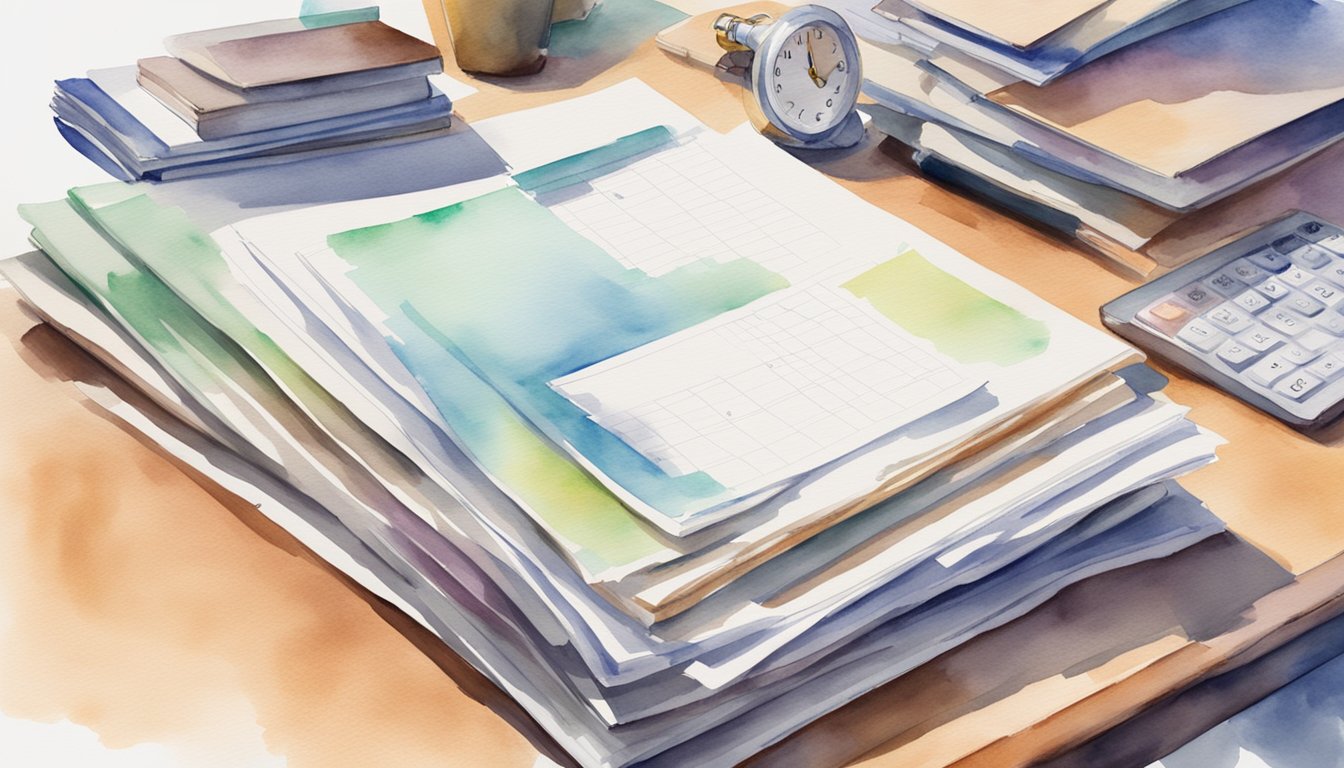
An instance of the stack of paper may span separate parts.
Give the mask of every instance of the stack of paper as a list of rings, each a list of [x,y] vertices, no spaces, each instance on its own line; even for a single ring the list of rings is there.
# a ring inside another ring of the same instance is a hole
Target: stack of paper
[[[245,498],[351,576],[417,619],[511,695],[583,765],[732,765],[837,707],[980,633],[1018,617],[1068,584],[1102,571],[1170,554],[1222,530],[1222,524],[1170,480],[1211,460],[1218,439],[1189,422],[1127,348],[845,191],[747,130],[718,136],[637,81],[576,100],[486,121],[477,128],[513,171],[443,188],[263,214],[205,232],[196,213],[139,184],[74,189],[67,199],[23,208],[40,251],[0,265],[35,310],[122,375],[125,391],[88,387],[90,397],[198,470]],[[559,122],[577,129],[546,142]]]
[[[1043,85],[1094,60],[1149,37],[1241,3],[1247,0],[1020,0],[990,3],[973,0],[881,0],[872,9],[896,24],[889,34],[898,35],[929,50],[950,49],[1034,85]]]
[[[1250,0],[1210,14],[1209,3],[1060,3],[1061,11],[1091,6],[1088,25],[1115,31],[1131,20],[1118,14],[1174,5],[1161,19],[1198,19],[1134,42],[1117,32],[1128,45],[1054,79],[1033,78],[999,60],[946,44],[924,47],[899,33],[916,19],[937,10],[1019,43],[1059,21],[1047,13],[1016,13],[1000,4],[945,3],[940,0],[894,22],[888,17],[900,3],[886,2],[870,11],[865,3],[844,3],[849,13],[861,15],[873,43],[863,50],[868,91],[878,102],[879,122],[916,149],[916,159],[928,172],[1079,236],[1104,252],[1132,256],[1186,215],[1205,208],[1320,153],[1344,135],[1344,76],[1318,63],[1344,55],[1344,6],[1313,0]],[[892,111],[923,124],[910,126]],[[1266,55],[1266,40],[1273,40],[1274,54]],[[1198,250],[1178,255],[1178,261],[1198,254]]]
[[[58,81],[52,105],[58,128],[73,146],[119,178],[166,180],[277,163],[355,148],[417,140],[440,135],[449,128],[451,101],[430,84],[429,77],[443,71],[437,48],[378,22],[376,8],[196,32],[168,38],[165,45],[172,55],[142,59],[137,65],[92,71],[87,77]]]

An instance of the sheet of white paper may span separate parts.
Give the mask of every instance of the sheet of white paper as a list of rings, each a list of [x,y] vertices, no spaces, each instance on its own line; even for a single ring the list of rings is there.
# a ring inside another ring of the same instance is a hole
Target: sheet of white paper
[[[473,127],[492,147],[516,174],[609,144],[621,138],[658,125],[665,125],[676,135],[701,126],[696,118],[639,80],[627,80],[598,92],[541,107],[513,112],[473,123]]]
[[[624,353],[552,382],[551,386],[670,475],[677,476],[699,471],[743,495],[817,468],[966,395],[985,382],[881,315],[870,304],[837,286],[820,284],[772,295],[677,334]]]
[[[626,266],[657,276],[703,259],[725,261],[735,258],[750,258],[770,270],[797,280],[844,257],[836,237],[828,234],[822,223],[782,201],[780,197],[722,162],[720,148],[731,146],[733,140],[704,134],[633,161],[587,182],[589,191],[577,195],[572,187],[538,199],[575,230],[600,246]]]

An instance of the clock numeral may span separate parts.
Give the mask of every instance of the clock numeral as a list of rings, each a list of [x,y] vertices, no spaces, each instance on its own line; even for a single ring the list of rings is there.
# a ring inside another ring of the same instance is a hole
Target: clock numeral
[[[829,98],[828,98],[826,102],[826,106],[829,108],[833,106],[833,100]]]
[[[824,33],[822,29],[816,28],[815,30],[818,41],[824,37]]]
[[[783,52],[783,59],[791,59],[792,49],[788,49]]]
[[[839,94],[841,90],[841,85],[837,85],[834,92],[835,94]]]
[[[791,100],[787,102],[787,107],[785,109],[790,110],[795,106],[795,102]]]
[[[781,75],[781,70],[778,66],[774,69],[774,73],[777,77]]]
[[[803,119],[805,110],[801,109],[800,108],[799,116],[799,120]]]
[[[800,45],[804,43],[803,37],[800,33],[795,39],[796,43]]]
[[[775,83],[775,92],[778,93],[782,92],[782,86],[779,82]]]
[[[816,122],[821,122],[823,113],[821,112],[817,112],[815,118]]]
[[[838,43],[833,43],[832,53],[835,53],[838,49]]]
[[[836,66],[836,70],[841,72],[845,71],[845,63],[842,59],[842,61],[838,62]]]

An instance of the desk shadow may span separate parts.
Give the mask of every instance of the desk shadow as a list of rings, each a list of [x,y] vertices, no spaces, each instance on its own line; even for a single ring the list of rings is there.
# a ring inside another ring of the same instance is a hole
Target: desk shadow
[[[830,177],[852,181],[874,181],[912,175],[913,164],[904,161],[898,152],[872,122],[867,122],[863,139],[853,147],[842,149],[806,149],[784,148],[787,152],[799,160]]]
[[[1344,615],[1324,623],[1254,661],[1206,681],[1162,701],[1123,724],[1090,741],[1037,765],[1041,768],[1090,768],[1109,765],[1122,766],[1146,765],[1167,756],[1201,734],[1265,697],[1329,662],[1337,660],[1344,649]],[[1293,728],[1299,729],[1299,735],[1310,736],[1318,725],[1328,730],[1335,730],[1337,713],[1326,707],[1321,723],[1299,715],[1276,732],[1257,734],[1283,746]],[[1208,768],[1237,765],[1236,749],[1224,754],[1221,762],[1202,759],[1197,763],[1183,762]],[[1316,751],[1309,737],[1300,746],[1311,751],[1314,758],[1328,758],[1332,751]],[[1301,761],[1281,763],[1285,765],[1302,765]],[[1314,704],[1309,697],[1304,704]]]
[[[108,746],[193,738],[180,712],[207,709],[222,690],[253,705],[268,747],[294,766],[352,766],[374,762],[375,752],[397,764],[435,764],[448,755],[485,764],[529,764],[538,752],[564,767],[575,763],[516,702],[419,624],[314,554],[251,505],[86,401],[87,409],[166,460],[190,480],[189,484],[163,466],[155,485],[197,486],[270,547],[255,547],[210,509],[176,487],[171,504],[160,504],[165,488],[140,488],[109,460],[99,467],[91,451],[69,457],[85,471],[78,505],[29,505],[48,519],[28,521],[31,529],[49,528],[53,547],[79,546],[84,563],[35,561],[20,577],[35,584],[20,588],[19,605],[36,600],[42,608],[14,613],[21,640],[6,643],[7,653],[22,649],[24,659],[0,658],[0,668],[27,667],[11,681],[30,693],[7,691],[3,697],[10,716],[72,719],[93,729]],[[23,361],[44,379],[103,386],[159,423],[173,418],[56,330],[42,322],[24,333],[15,347]],[[256,579],[223,571],[186,572],[175,549],[190,549],[210,563],[216,543],[238,557],[274,563],[276,551],[318,568],[320,577],[306,566]],[[163,676],[174,680],[175,712],[167,713],[154,686],[113,685],[126,674],[102,667],[151,665],[156,656]],[[350,615],[350,601],[332,599],[331,576],[419,652],[405,654],[366,618]],[[164,564],[151,585],[99,561],[115,558]],[[429,659],[482,712],[415,669],[417,658]],[[222,666],[237,666],[240,680],[197,680],[197,671]],[[42,486],[68,482],[70,468],[42,463]],[[50,622],[36,620],[40,616],[93,613],[91,619]],[[501,738],[500,718],[527,741]],[[44,643],[34,638],[52,633],[83,637]],[[201,638],[203,612],[217,637]],[[115,532],[91,521],[116,517]],[[179,519],[163,520],[166,505]],[[348,743],[357,729],[359,746]],[[56,692],[31,695],[40,687]]]
[[[1344,446],[1344,414],[1329,423],[1313,429],[1302,431],[1303,435],[1323,445],[1334,447]]]
[[[452,129],[444,136],[395,146],[366,149],[235,172],[143,185],[150,197],[162,205],[173,205],[192,211],[193,220],[206,232],[248,217],[311,206],[373,198],[440,188],[505,173],[505,163],[465,121],[455,117]]]
[[[799,765],[839,765],[888,753],[969,712],[1008,698],[1031,684],[1059,676],[1089,675],[1117,657],[1173,633],[1196,641],[1209,639],[1248,623],[1252,602],[1292,581],[1291,575],[1254,547],[1232,534],[1221,534],[1171,556],[1099,575],[1071,586],[1024,617],[978,637],[824,717],[747,762],[750,766]]]

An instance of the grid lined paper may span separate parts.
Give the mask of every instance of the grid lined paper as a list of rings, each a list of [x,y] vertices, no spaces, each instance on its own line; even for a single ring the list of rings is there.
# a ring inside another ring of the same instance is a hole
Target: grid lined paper
[[[834,460],[969,393],[981,383],[839,286],[817,285],[804,290],[786,291],[676,335],[613,358],[554,382],[553,387],[671,476],[703,471],[726,487],[742,490],[762,488]]]
[[[771,271],[796,277],[835,262],[840,246],[836,241],[759,188],[751,184],[694,141],[659,151],[588,183],[594,191],[547,206],[574,230],[603,248],[625,266],[657,276],[702,259],[723,261],[749,257]]]

